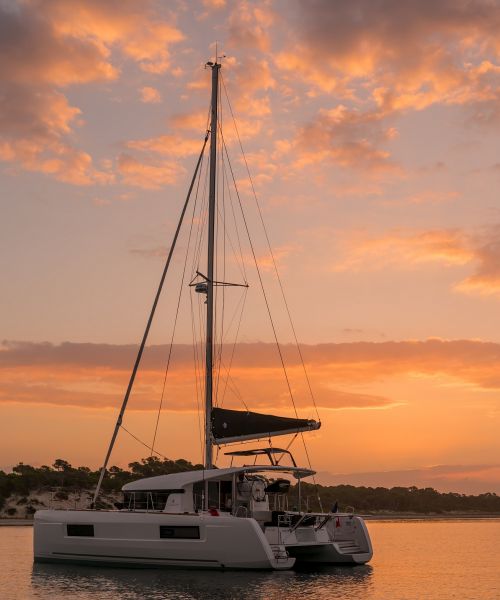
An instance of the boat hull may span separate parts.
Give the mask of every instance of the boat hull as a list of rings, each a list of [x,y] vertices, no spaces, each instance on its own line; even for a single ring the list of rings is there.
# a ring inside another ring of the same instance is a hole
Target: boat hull
[[[48,562],[137,567],[174,567],[214,569],[259,569],[278,570],[291,568],[296,560],[289,558],[284,548],[272,548],[254,519],[237,518],[230,516],[220,516],[117,511],[71,510],[41,510],[34,515],[34,562]],[[161,537],[161,531],[169,533],[198,531],[198,537],[183,538],[175,537]],[[87,532],[90,525],[94,535],[71,535],[74,531]]]
[[[330,519],[323,528],[316,530],[310,528],[302,532],[300,527],[291,535],[281,534],[285,547],[289,555],[296,559],[296,565],[309,565],[348,564],[354,565],[359,564],[364,564],[370,561],[373,555],[373,551],[369,534],[363,519],[349,514],[338,514]]]

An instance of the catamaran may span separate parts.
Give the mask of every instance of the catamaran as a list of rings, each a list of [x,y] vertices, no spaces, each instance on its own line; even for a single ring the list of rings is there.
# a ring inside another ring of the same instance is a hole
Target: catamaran
[[[321,428],[319,419],[277,416],[244,410],[229,409],[216,404],[217,381],[214,386],[216,290],[220,286],[241,285],[217,280],[215,265],[217,247],[215,238],[216,224],[220,210],[217,204],[217,159],[218,135],[223,136],[218,116],[221,64],[217,58],[205,66],[211,70],[210,122],[170,249],[124,398],[106,455],[92,503],[85,509],[38,510],[34,517],[34,561],[137,567],[176,567],[286,570],[300,564],[364,564],[372,558],[371,541],[363,519],[352,512],[310,512],[301,498],[301,481],[316,474],[310,467],[298,466],[288,448],[272,447],[271,437],[283,435],[300,435]],[[207,169],[208,183],[206,274],[197,270],[189,285],[202,297],[206,306],[204,353],[204,465],[202,469],[139,479],[123,486],[123,500],[112,509],[100,507],[99,496],[110,458],[136,378],[160,296],[190,199],[196,184],[208,139],[210,139],[210,156]],[[226,451],[230,467],[216,468],[213,449],[251,440],[269,440],[269,446]]]

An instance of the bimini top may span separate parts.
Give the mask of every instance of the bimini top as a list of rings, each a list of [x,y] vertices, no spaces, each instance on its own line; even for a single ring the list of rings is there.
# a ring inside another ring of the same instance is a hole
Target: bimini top
[[[315,474],[315,471],[310,469],[290,466],[253,465],[218,469],[213,469],[189,471],[140,479],[136,481],[125,484],[122,488],[123,492],[136,491],[167,490],[182,489],[197,482],[209,480],[231,480],[234,475],[240,473],[273,472],[273,471],[291,473],[296,479],[301,479]]]

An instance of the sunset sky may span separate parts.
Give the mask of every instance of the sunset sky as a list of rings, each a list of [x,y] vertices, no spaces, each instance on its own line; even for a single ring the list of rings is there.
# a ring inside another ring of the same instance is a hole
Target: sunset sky
[[[0,249],[1,297],[0,331],[0,468],[7,469],[19,461],[41,466],[61,457],[76,465],[100,467],[205,132],[211,73],[203,68],[218,46],[224,77],[316,399],[323,428],[307,436],[309,453],[322,482],[422,485],[467,492],[500,491],[500,37],[500,3],[496,0],[264,0],[260,1],[198,0],[0,0],[0,175],[2,194]],[[244,402],[253,410],[291,415],[269,325],[253,278],[232,371]],[[200,461],[202,456],[193,375],[190,320],[187,309],[180,320],[156,449],[165,456]],[[184,231],[175,263],[124,425],[150,444],[161,392],[186,237]],[[227,139],[254,234],[258,259],[277,321],[300,417],[314,415],[270,261],[233,131],[228,127]],[[111,462],[123,466],[149,452],[122,432]],[[303,462],[303,446],[296,440],[292,449]],[[242,408],[234,395],[227,406]]]

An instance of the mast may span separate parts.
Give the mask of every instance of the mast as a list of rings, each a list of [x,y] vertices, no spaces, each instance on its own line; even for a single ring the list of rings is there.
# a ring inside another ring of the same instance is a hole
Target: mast
[[[214,258],[216,195],[216,173],[218,110],[218,86],[219,72],[221,65],[217,63],[217,55],[214,63],[206,63],[212,70],[211,120],[210,163],[209,182],[208,245],[207,288],[206,369],[205,396],[205,467],[208,469],[212,468],[212,416],[213,394],[213,340],[214,318]]]

